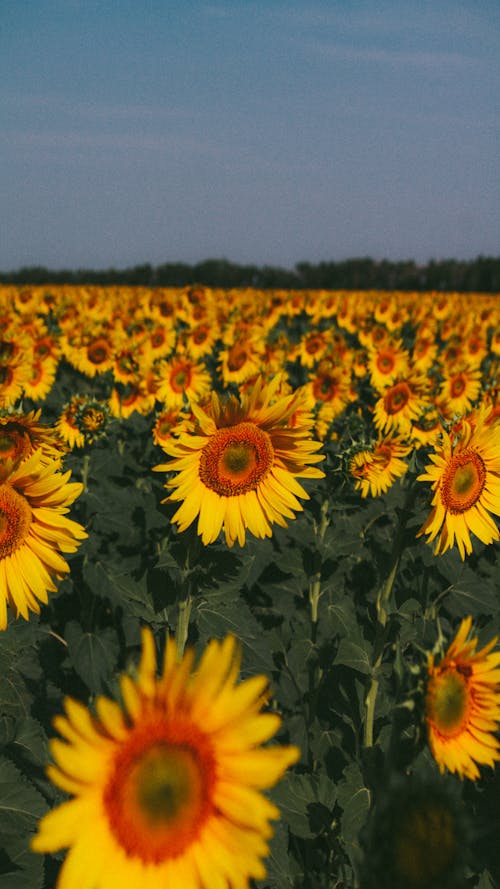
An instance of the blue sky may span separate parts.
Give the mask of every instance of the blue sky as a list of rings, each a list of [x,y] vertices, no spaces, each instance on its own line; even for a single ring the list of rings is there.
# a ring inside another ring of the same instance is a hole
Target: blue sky
[[[449,257],[467,259],[500,253],[500,177],[498,127],[500,3],[496,0],[354,0],[350,2],[191,2],[99,0],[0,0],[0,270],[38,263],[53,268],[102,268],[225,257],[233,262],[291,266],[300,261],[339,260],[355,256],[424,261]]]

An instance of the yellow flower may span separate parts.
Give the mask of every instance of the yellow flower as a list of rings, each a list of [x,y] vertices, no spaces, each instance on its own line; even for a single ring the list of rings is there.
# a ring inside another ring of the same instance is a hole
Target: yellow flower
[[[434,493],[431,513],[417,535],[427,534],[429,542],[437,538],[434,552],[440,555],[457,543],[462,560],[472,552],[471,532],[487,545],[500,538],[498,527],[490,514],[500,515],[500,442],[496,425],[487,426],[482,416],[474,427],[466,421],[462,423],[456,436],[452,437],[449,432],[443,431],[442,442],[434,445],[435,451],[430,456],[432,463],[425,466],[426,472],[417,477],[417,481],[431,481]]]
[[[41,410],[26,412],[10,409],[0,409],[0,481],[4,481],[20,462],[30,456],[34,451],[39,450],[43,459],[54,460],[60,460],[64,446],[55,429],[47,426],[39,421]]]
[[[431,653],[428,657],[428,677],[425,701],[425,706],[429,745],[441,772],[446,769],[473,780],[479,777],[478,763],[494,767],[496,761],[500,760],[500,744],[493,734],[497,731],[500,718],[500,652],[491,653],[497,642],[498,636],[477,652],[477,638],[468,638],[473,623],[470,616],[463,619],[455,638],[437,666]]]
[[[75,552],[81,541],[87,534],[81,525],[67,517],[68,507],[82,491],[81,483],[68,483],[70,472],[62,474],[57,471],[58,464],[43,457],[42,451],[38,450],[21,462],[4,484],[0,484],[0,630],[6,629],[7,621],[7,603],[12,607],[16,617],[20,615],[27,620],[30,612],[40,613],[39,601],[47,603],[47,592],[56,590],[54,579],[60,580],[71,570],[61,554]]]
[[[299,749],[289,746],[260,746],[274,736],[281,723],[279,715],[261,712],[267,697],[267,677],[260,675],[238,682],[241,652],[234,637],[210,641],[195,671],[191,649],[178,660],[175,640],[167,637],[161,675],[157,678],[154,636],[149,628],[143,628],[142,655],[136,680],[127,675],[121,677],[122,706],[104,696],[97,699],[95,716],[73,698],[65,699],[66,716],[58,716],[53,723],[64,740],[55,739],[50,743],[54,763],[47,768],[50,780],[73,797],[42,818],[32,844],[34,851],[44,853],[70,847],[57,882],[58,889],[72,889],[83,880],[91,889],[119,889],[146,886],[150,889],[249,889],[251,878],[262,879],[267,875],[263,860],[269,854],[268,839],[273,833],[270,821],[281,813],[260,791],[275,784],[299,756]]]
[[[165,487],[174,489],[168,500],[183,501],[172,519],[182,532],[198,517],[198,532],[204,544],[215,541],[223,528],[229,547],[237,540],[243,547],[246,529],[259,538],[271,536],[271,524],[275,522],[286,528],[286,518],[294,519],[294,511],[303,509],[297,497],[310,499],[296,477],[320,478],[325,474],[311,465],[325,458],[315,453],[322,445],[310,438],[311,419],[305,404],[307,397],[305,390],[275,398],[281,379],[279,375],[267,386],[260,377],[250,391],[240,396],[240,401],[230,396],[224,403],[214,392],[209,410],[193,403],[192,408],[198,424],[196,434],[182,433],[177,441],[166,442],[162,448],[175,459],[154,469],[179,472]]]
[[[368,367],[371,385],[379,392],[383,393],[386,387],[405,375],[408,371],[409,364],[407,351],[403,347],[402,339],[388,339],[379,347],[374,347],[369,349]]]
[[[159,361],[156,366],[156,398],[168,408],[181,408],[185,406],[186,399],[190,401],[201,398],[209,393],[212,385],[210,375],[202,361],[192,359],[188,355],[177,352],[172,359]]]
[[[374,424],[380,433],[396,432],[407,436],[411,435],[412,423],[419,419],[426,405],[425,382],[424,378],[416,375],[410,375],[395,381],[383,391],[376,403],[374,409]]]
[[[401,458],[408,456],[412,446],[405,443],[399,436],[393,437],[389,436],[378,441],[371,450],[364,450],[354,455],[350,462],[350,473],[356,479],[355,489],[360,491],[363,498],[367,497],[368,493],[374,497],[386,492],[396,479],[406,473],[408,469],[408,463]]]
[[[445,371],[445,378],[441,385],[439,401],[442,413],[451,419],[456,415],[460,416],[471,410],[473,402],[477,400],[481,392],[481,373],[479,369],[466,367],[456,370],[452,373]]]

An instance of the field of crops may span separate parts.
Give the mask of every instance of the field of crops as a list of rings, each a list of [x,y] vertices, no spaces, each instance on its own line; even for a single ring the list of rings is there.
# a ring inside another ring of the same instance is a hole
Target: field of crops
[[[405,889],[495,889],[498,838],[500,655],[496,641],[500,607],[500,297],[480,294],[73,286],[4,287],[0,287],[0,877],[2,889]]]

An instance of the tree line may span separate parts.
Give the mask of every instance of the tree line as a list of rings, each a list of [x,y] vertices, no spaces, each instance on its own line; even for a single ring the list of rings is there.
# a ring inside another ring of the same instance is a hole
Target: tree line
[[[475,259],[466,261],[453,259],[431,260],[425,264],[418,264],[412,260],[397,261],[356,258],[339,261],[325,261],[317,263],[299,262],[292,269],[270,266],[240,265],[225,259],[208,259],[195,264],[170,262],[156,266],[146,263],[123,269],[110,268],[103,270],[80,269],[74,270],[65,269],[55,270],[40,266],[27,266],[11,272],[0,272],[0,282],[19,285],[72,284],[122,285],[152,287],[181,287],[196,284],[220,288],[251,287],[262,289],[319,289],[437,291],[466,292],[500,292],[500,257],[479,256]]]

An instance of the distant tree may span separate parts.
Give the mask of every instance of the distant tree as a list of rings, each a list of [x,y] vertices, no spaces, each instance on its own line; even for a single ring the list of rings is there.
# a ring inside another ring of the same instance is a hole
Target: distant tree
[[[368,257],[355,258],[339,261],[324,261],[314,264],[305,261],[297,263],[293,270],[270,266],[240,265],[223,258],[210,258],[194,265],[183,263],[166,263],[155,267],[147,263],[124,269],[109,268],[104,270],[51,270],[41,266],[27,266],[12,272],[0,273],[0,282],[20,285],[77,284],[124,285],[152,287],[181,287],[197,284],[220,288],[253,287],[264,289],[336,289],[359,290],[373,289],[417,291],[500,292],[500,257],[478,257],[472,261],[459,261],[454,259],[432,260],[421,266],[410,259],[396,262],[385,259],[378,261]]]

